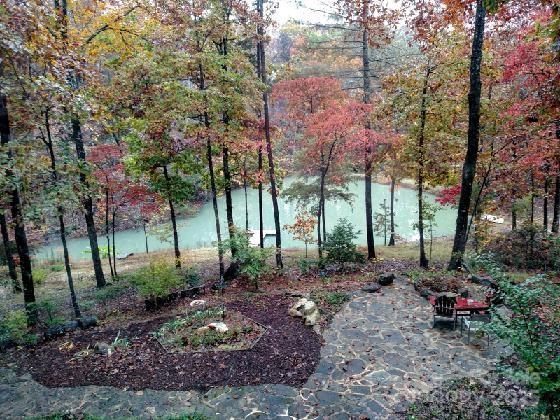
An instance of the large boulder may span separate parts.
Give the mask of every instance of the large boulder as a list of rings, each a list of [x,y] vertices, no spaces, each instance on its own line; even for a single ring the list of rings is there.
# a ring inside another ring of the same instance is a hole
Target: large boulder
[[[288,311],[290,316],[297,317],[302,317],[303,315],[303,309],[304,305],[308,302],[308,298],[302,297],[304,298],[301,298],[292,305]]]
[[[379,275],[377,282],[382,286],[387,286],[391,284],[392,284],[396,277],[394,273],[388,272]]]
[[[290,307],[289,312],[290,316],[301,317],[304,321],[305,325],[311,326],[315,326],[318,322],[320,318],[320,313],[318,308],[315,302],[306,298],[300,298],[295,304]]]

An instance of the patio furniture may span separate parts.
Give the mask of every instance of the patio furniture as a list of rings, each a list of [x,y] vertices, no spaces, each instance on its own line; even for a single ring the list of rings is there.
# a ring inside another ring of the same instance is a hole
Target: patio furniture
[[[456,297],[444,294],[443,294],[436,297],[431,295],[430,302],[433,307],[433,325],[435,326],[436,321],[436,317],[445,318],[452,320],[454,320],[454,327],[455,329],[457,318],[456,320],[455,311]]]
[[[470,317],[474,314],[480,313],[485,311],[490,308],[490,302],[482,302],[467,298],[458,297],[456,300],[455,309],[455,326],[457,323],[458,318]]]
[[[470,344],[471,331],[475,332],[480,331],[484,331],[483,327],[491,321],[490,314],[473,314],[469,317],[465,317],[461,318],[461,336],[463,332],[464,327],[467,331],[467,344]],[[485,331],[487,338],[487,342],[488,348],[490,345],[490,335]]]

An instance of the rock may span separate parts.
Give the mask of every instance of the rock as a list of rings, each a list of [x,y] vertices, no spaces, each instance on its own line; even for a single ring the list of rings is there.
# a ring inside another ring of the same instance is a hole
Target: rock
[[[66,331],[69,331],[77,329],[80,326],[78,321],[71,321],[64,324],[64,327]]]
[[[302,317],[303,315],[303,309],[304,305],[308,302],[308,298],[301,298],[290,308],[288,312],[290,316],[297,317]]]
[[[381,288],[382,287],[378,284],[373,283],[363,286],[361,290],[365,292],[372,293],[379,292]]]
[[[189,306],[194,309],[199,310],[204,310],[206,307],[206,301],[201,299],[197,299],[190,302]]]
[[[208,326],[205,326],[197,328],[196,332],[199,333],[203,333],[210,330],[210,327]]]
[[[215,330],[220,333],[224,333],[228,331],[229,329],[225,323],[221,322],[214,322],[207,325],[209,326],[206,326],[210,329]]]
[[[116,259],[117,258],[119,260],[124,260],[132,256],[134,256],[134,253],[126,253],[128,254],[123,254],[117,255]]]
[[[80,328],[85,329],[99,325],[98,324],[98,318],[94,316],[88,316],[80,318],[77,322]]]
[[[306,316],[312,314],[312,313],[317,311],[317,307],[314,301],[309,300],[303,305],[302,312],[303,310],[303,315]]]
[[[45,331],[44,336],[45,340],[51,340],[57,337],[61,336],[65,334],[66,330],[63,324],[58,324],[60,325],[55,325],[50,327]]]
[[[94,346],[94,350],[95,354],[110,356],[112,352],[111,346],[108,344],[104,342],[97,342]]]
[[[387,286],[393,283],[393,282],[395,278],[396,277],[394,273],[386,272],[388,273],[383,273],[378,276],[377,282],[382,286]]]
[[[319,320],[320,316],[318,309],[315,309],[315,310],[304,317],[305,322],[303,323],[308,326],[312,326],[316,325]]]

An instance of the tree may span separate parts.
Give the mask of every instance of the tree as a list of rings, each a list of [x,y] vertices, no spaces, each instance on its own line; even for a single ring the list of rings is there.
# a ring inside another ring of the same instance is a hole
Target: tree
[[[283,266],[281,250],[281,229],[280,224],[276,182],[275,175],[275,167],[270,132],[270,122],[268,100],[268,93],[265,86],[263,93],[264,128],[268,161],[269,173],[269,179],[271,187],[271,194],[272,198],[275,227],[276,253],[276,262],[277,268],[281,269]],[[266,57],[264,39],[264,27],[261,21],[258,25],[257,33],[259,38],[257,44],[258,66],[260,75],[262,82],[266,86],[267,81]],[[257,0],[257,9],[259,16],[262,22],[264,14],[263,0]]]
[[[284,228],[293,235],[295,240],[303,241],[305,245],[305,258],[308,258],[308,244],[313,243],[314,239],[313,235],[315,227],[316,221],[313,215],[306,211],[302,211],[296,215],[295,222],[291,225],[285,225]]]

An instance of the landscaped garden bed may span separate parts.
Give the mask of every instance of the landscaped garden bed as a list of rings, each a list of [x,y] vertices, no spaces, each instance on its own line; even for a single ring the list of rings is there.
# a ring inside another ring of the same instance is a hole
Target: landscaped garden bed
[[[160,389],[175,390],[204,389],[220,386],[238,386],[271,383],[299,386],[305,382],[318,363],[322,338],[299,320],[288,315],[288,309],[293,300],[279,294],[268,296],[259,294],[249,298],[226,302],[225,307],[231,318],[226,315],[226,324],[234,329],[246,322],[262,334],[259,340],[254,332],[241,333],[241,339],[215,343],[214,351],[190,351],[193,347],[187,346],[185,351],[169,351],[163,347],[153,333],[160,330],[165,324],[176,319],[176,315],[163,314],[155,318],[130,323],[76,331],[58,339],[27,349],[11,352],[6,355],[6,362],[16,364],[21,372],[29,373],[41,384],[51,387],[66,387],[88,385],[106,385],[130,389]],[[105,343],[110,355],[96,348],[96,343]],[[206,350],[212,346],[201,346]]]
[[[174,319],[163,324],[153,335],[163,347],[169,352],[211,351],[246,350],[253,347],[256,342],[260,339],[267,329],[263,326],[237,311],[229,310],[224,306],[205,309],[190,311],[185,315],[179,316]]]

